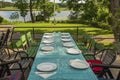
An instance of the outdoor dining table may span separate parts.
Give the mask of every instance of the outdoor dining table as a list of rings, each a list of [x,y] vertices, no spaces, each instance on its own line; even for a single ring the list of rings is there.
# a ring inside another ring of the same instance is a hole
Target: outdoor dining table
[[[81,60],[86,61],[82,54],[82,52],[79,54],[68,54],[66,51],[67,47],[63,46],[63,43],[66,43],[60,39],[62,39],[61,35],[62,36],[69,36],[69,38],[74,45],[72,48],[77,49],[79,49],[76,44],[75,42],[69,33],[53,32],[52,35],[53,33],[52,37],[53,36],[50,40],[52,40],[54,41],[50,44],[45,44],[44,42],[46,39],[49,40],[45,35],[47,35],[47,33],[44,33],[44,34],[41,41],[40,45],[38,49],[37,54],[35,58],[30,72],[28,78],[28,80],[98,80],[96,76],[93,71],[92,71],[90,67],[84,69],[80,69],[74,68],[71,66],[70,65],[70,60],[80,59]],[[35,67],[40,64],[45,62],[49,62],[54,63],[57,65],[57,68],[51,72],[55,72],[54,75],[47,77],[49,78],[44,78],[36,74],[36,72],[41,72]],[[44,51],[40,49],[45,46],[53,46],[54,48],[54,50],[50,52],[44,52]]]

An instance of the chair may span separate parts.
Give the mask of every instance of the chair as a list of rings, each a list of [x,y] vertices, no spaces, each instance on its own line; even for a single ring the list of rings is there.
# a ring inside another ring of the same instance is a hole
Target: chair
[[[98,76],[98,80],[120,80],[120,70],[119,71],[117,77],[118,78],[114,78],[112,73],[110,69],[120,69],[120,67],[120,65],[107,65],[99,64],[95,64],[91,66],[98,67],[102,67],[103,69]],[[107,76],[107,77],[104,76],[108,75]]]
[[[22,59],[20,53],[22,53],[18,51],[14,51],[12,52],[11,50],[11,55],[10,53],[11,57],[8,57],[8,56],[5,52],[3,47],[0,51],[0,64],[3,63],[3,64],[7,63],[5,64],[10,63],[8,64],[9,70],[13,71],[11,70],[16,70],[14,71],[18,70],[22,70],[22,74],[24,74],[25,71],[29,68],[30,70],[31,66],[31,62],[27,56],[26,54],[26,58]],[[24,54],[25,54],[25,53],[24,52]],[[13,54],[14,54],[14,55],[13,56]]]
[[[9,55],[10,58],[10,54],[8,46],[11,44],[8,40],[10,36],[10,29],[7,29],[6,33],[2,36],[2,40],[1,44],[4,48],[5,46]],[[9,42],[9,43],[8,44],[8,42]]]
[[[33,40],[31,33],[32,32],[27,32],[26,34],[26,38],[29,46],[34,46],[38,47],[39,46],[39,42],[38,44],[35,40]]]
[[[86,60],[92,60],[96,59],[96,55],[100,54],[99,53],[99,51],[104,50],[106,48],[101,44],[97,43],[94,41],[90,41],[95,44],[91,44],[91,46],[84,54],[84,58],[85,56]]]
[[[111,65],[115,60],[117,55],[115,51],[112,49],[105,49],[100,51],[96,54],[101,54],[100,58],[99,59],[91,60],[87,60],[87,61],[90,65],[92,69],[96,74],[100,73],[103,69],[102,67],[92,67],[92,65],[97,64],[105,64],[103,65],[107,64],[105,65]]]
[[[20,38],[24,51],[28,46],[26,36],[25,34],[21,36]]]
[[[0,50],[3,46],[3,39],[5,34],[3,33],[2,32],[0,39]]]
[[[27,42],[26,35],[22,35],[20,38],[21,42],[20,40],[19,43],[17,41],[17,45],[20,45],[18,46],[19,48],[22,44],[23,48],[23,51],[21,52],[27,53],[28,57],[34,59],[36,55],[38,49],[38,45],[37,47],[35,46],[28,46]],[[21,56],[24,58],[24,55]]]
[[[23,76],[22,71],[21,64],[19,64],[18,61],[20,60],[11,60],[13,61],[1,62],[0,65],[0,72],[1,72],[0,76],[0,80],[23,80],[24,78],[24,74]],[[21,69],[20,71],[15,73],[16,72],[11,72],[9,68],[9,64],[10,65],[16,63],[18,63],[20,70]]]

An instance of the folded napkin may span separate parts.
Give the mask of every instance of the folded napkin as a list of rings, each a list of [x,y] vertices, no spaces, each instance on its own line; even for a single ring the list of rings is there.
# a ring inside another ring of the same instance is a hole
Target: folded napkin
[[[51,76],[56,74],[56,72],[36,72],[34,73],[45,79]]]

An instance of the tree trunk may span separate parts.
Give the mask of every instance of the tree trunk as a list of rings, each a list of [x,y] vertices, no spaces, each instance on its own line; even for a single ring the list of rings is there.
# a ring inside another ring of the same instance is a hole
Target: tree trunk
[[[44,4],[43,8],[43,12],[44,16],[43,17],[44,21],[46,21],[46,6],[45,5],[46,1],[44,0],[43,0],[43,4]]]
[[[24,18],[24,22],[26,22],[25,17]]]
[[[30,9],[30,14],[32,23],[34,23],[35,22],[34,17],[32,13],[32,7],[33,9],[32,0],[30,0],[30,7],[29,5]]]
[[[120,8],[120,1],[118,0],[110,0],[110,9],[109,9],[112,14],[113,17],[115,17],[116,10],[119,6]],[[111,26],[114,34],[115,41],[119,41],[119,36],[120,34],[118,34],[119,30],[117,24],[116,26],[114,18],[111,18],[110,23]]]

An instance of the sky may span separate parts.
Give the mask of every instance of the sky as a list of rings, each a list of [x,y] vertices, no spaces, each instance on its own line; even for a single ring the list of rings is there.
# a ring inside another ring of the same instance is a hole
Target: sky
[[[60,2],[59,0],[55,0],[56,4],[57,3],[61,3]],[[5,0],[3,1],[11,2],[11,0]],[[49,0],[53,2],[54,0]],[[0,0],[1,1],[3,0]]]

